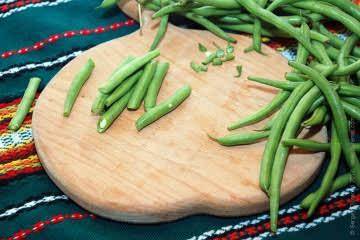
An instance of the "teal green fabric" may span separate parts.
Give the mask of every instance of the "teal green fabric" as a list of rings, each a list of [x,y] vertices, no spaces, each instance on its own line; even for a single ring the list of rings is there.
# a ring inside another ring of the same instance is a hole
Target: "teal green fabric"
[[[44,1],[40,0],[36,2],[58,3],[53,6],[45,5],[41,7],[30,7],[7,16],[0,14],[0,54],[9,50],[18,49],[29,46],[56,33],[61,33],[72,30],[91,29],[101,26],[107,26],[115,22],[124,21],[128,18],[116,8],[106,10],[94,10],[101,0],[70,0],[64,1],[58,0]],[[212,237],[197,238],[203,233],[212,230],[216,230],[248,220],[252,221],[263,214],[246,217],[222,218],[213,216],[203,215],[192,216],[170,223],[147,225],[138,225],[112,221],[98,217],[94,219],[88,217],[81,220],[67,220],[59,223],[47,225],[44,229],[27,235],[27,239],[97,239],[156,240],[217,239]],[[62,192],[53,184],[44,171],[40,171],[30,174],[25,174],[9,180],[0,180],[0,239],[11,237],[17,232],[31,228],[36,223],[50,219],[54,216],[76,213],[88,213],[86,211],[64,196]],[[5,58],[0,58],[0,73],[29,64],[55,60],[79,50],[84,50],[103,42],[126,35],[138,29],[138,24],[103,33],[59,39],[56,43],[46,45],[43,49],[25,54],[12,56]],[[301,228],[297,231],[288,231],[277,236],[263,238],[288,239],[359,239],[360,233],[360,226],[359,203],[355,202],[352,206],[355,210],[347,215],[325,220],[319,220],[320,216],[304,221],[311,224],[317,219],[316,225],[308,228]],[[41,88],[45,87],[48,82],[61,68],[67,61],[48,67],[22,71],[5,75],[0,77],[0,103],[8,102],[22,95],[30,77],[39,75],[43,80]],[[15,213],[9,215],[9,210],[23,206],[30,202],[39,200],[47,196],[56,196],[62,199],[22,209]],[[307,191],[282,207],[289,208],[299,203],[301,199],[318,186],[321,179],[319,177]],[[225,239],[230,240],[241,239],[237,237],[226,236],[227,230],[224,230]],[[360,189],[355,189],[352,194],[356,197]],[[2,6],[8,1],[0,1],[0,11]],[[351,211],[347,208],[343,211]]]

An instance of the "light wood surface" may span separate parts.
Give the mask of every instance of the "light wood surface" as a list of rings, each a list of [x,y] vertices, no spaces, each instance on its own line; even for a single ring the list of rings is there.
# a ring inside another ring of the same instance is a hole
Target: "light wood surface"
[[[173,220],[185,216],[198,213],[206,213],[224,216],[246,215],[268,210],[268,199],[258,186],[259,166],[265,142],[252,145],[227,148],[208,140],[207,133],[218,135],[227,134],[226,127],[230,122],[252,113],[269,102],[276,92],[273,88],[264,87],[246,80],[247,76],[252,75],[280,79],[289,68],[286,60],[273,50],[264,45],[265,56],[254,53],[243,54],[243,50],[251,44],[251,39],[245,36],[234,35],[238,42],[235,47],[236,60],[219,67],[210,67],[207,73],[196,74],[189,68],[190,60],[200,61],[204,57],[197,49],[197,42],[209,46],[215,41],[224,47],[226,43],[206,31],[187,30],[169,26],[166,37],[161,44],[161,56],[158,60],[171,62],[171,66],[160,93],[159,100],[164,100],[185,83],[189,83],[193,89],[192,95],[176,110],[140,132],[135,130],[135,121],[143,113],[142,109],[135,112],[126,111],[105,134],[96,133],[97,116],[91,115],[90,109],[98,87],[124,58],[130,55],[139,56],[145,54],[157,30],[147,26],[142,37],[138,32],[99,45],[85,52],[65,66],[52,80],[40,96],[33,115],[33,133],[38,154],[47,173],[60,189],[81,206],[101,216],[123,221],[149,223]],[[282,187],[282,202],[287,201],[307,187],[316,175],[324,155],[298,152],[292,154],[288,161]],[[90,56],[97,65],[91,77],[84,86],[69,118],[62,117],[64,99],[73,76]],[[243,74],[241,78],[234,78],[237,64],[243,64]],[[234,132],[243,132],[263,126],[263,122]],[[326,137],[323,130],[313,137],[323,141]]]

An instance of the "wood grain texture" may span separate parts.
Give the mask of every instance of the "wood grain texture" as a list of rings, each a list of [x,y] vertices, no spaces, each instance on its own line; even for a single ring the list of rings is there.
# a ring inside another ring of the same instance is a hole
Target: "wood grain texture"
[[[208,140],[207,133],[218,135],[227,134],[226,127],[232,121],[248,115],[268,103],[277,91],[245,80],[249,74],[276,79],[282,79],[284,74],[289,68],[286,60],[273,50],[264,45],[265,56],[254,53],[243,54],[243,50],[251,44],[251,39],[245,36],[233,35],[238,41],[236,48],[236,60],[219,67],[210,67],[207,73],[196,74],[189,68],[190,60],[200,61],[204,56],[196,50],[198,41],[208,46],[214,41],[222,45],[227,44],[205,31],[186,30],[169,25],[169,30],[161,46],[161,61],[167,61],[171,63],[169,72],[161,89],[159,100],[164,100],[180,87],[187,83],[193,87],[192,95],[176,110],[140,132],[135,130],[135,122],[144,110],[133,112],[126,111],[105,134],[96,133],[97,116],[91,115],[90,110],[99,85],[105,81],[109,75],[122,60],[129,55],[139,56],[144,54],[150,46],[156,29],[146,28],[142,37],[136,32],[127,36],[99,45],[85,52],[65,66],[52,80],[40,96],[33,114],[33,133],[38,154],[47,173],[60,189],[81,206],[99,215],[117,220],[147,223],[169,221],[191,214],[206,213],[224,216],[246,215],[268,210],[268,199],[258,186],[259,166],[265,142],[252,145],[227,148]],[[307,187],[316,175],[323,158],[323,154],[314,154],[297,152],[292,154],[288,161],[282,187],[282,202],[287,201]],[[90,56],[95,61],[96,67],[91,77],[84,86],[69,118],[63,118],[62,113],[65,96],[74,75]],[[232,77],[236,74],[235,65],[243,64],[243,74],[240,79]],[[312,137],[323,141],[326,137],[323,130]],[[239,130],[238,132],[259,128],[263,123]]]

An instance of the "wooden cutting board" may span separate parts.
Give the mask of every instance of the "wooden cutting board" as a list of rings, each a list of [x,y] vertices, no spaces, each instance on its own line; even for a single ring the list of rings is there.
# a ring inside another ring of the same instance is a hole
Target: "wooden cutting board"
[[[175,90],[187,83],[193,87],[192,95],[175,111],[140,132],[135,130],[135,121],[143,113],[142,109],[135,112],[125,111],[105,134],[97,134],[96,127],[98,117],[91,114],[90,109],[98,88],[124,58],[130,55],[139,56],[144,54],[148,49],[156,32],[153,22],[148,22],[145,26],[142,37],[138,32],[99,45],[85,52],[66,65],[51,81],[39,97],[33,116],[33,131],[37,152],[46,171],[55,184],[79,205],[92,212],[111,219],[140,223],[150,223],[167,221],[198,213],[204,213],[226,216],[246,215],[268,210],[268,199],[258,186],[259,170],[260,161],[264,147],[264,142],[248,146],[224,147],[208,139],[207,133],[218,135],[227,134],[226,127],[229,123],[254,112],[269,102],[277,91],[248,81],[247,76],[252,75],[282,80],[285,72],[289,70],[286,59],[268,47],[262,46],[267,57],[256,53],[243,54],[244,49],[251,44],[251,39],[245,36],[233,35],[238,41],[235,47],[236,60],[219,67],[210,66],[208,72],[197,74],[190,69],[189,64],[191,60],[200,61],[204,57],[197,49],[197,42],[211,47],[213,41],[225,47],[225,42],[206,31],[183,29],[170,25],[165,38],[160,47],[161,53],[159,60],[171,62],[171,66],[160,93],[159,100],[163,100],[170,96]],[[282,202],[287,201],[306,188],[313,180],[323,159],[323,154],[312,154],[304,152],[293,152],[288,161],[282,187]],[[96,62],[96,67],[91,77],[84,86],[68,119],[62,115],[65,96],[74,75],[89,57]],[[129,15],[136,16],[133,2],[131,1],[122,6]],[[234,78],[237,64],[243,65],[243,74],[241,78]],[[323,141],[326,137],[324,131],[312,137]],[[237,131],[242,132],[261,127],[263,123]]]

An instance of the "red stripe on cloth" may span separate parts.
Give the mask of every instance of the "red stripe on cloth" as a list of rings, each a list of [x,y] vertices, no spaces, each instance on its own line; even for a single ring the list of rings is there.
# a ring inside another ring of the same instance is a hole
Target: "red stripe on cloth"
[[[100,26],[92,29],[72,30],[57,34],[52,35],[47,38],[42,40],[35,43],[31,46],[22,48],[17,50],[12,50],[6,51],[1,54],[1,58],[8,58],[8,57],[20,54],[26,54],[29,52],[39,50],[43,48],[45,46],[49,44],[53,44],[56,43],[59,39],[66,38],[64,39],[71,38],[77,36],[86,36],[96,34],[100,34],[111,31],[115,31],[123,27],[127,27],[132,26],[136,23],[133,19],[128,19],[128,20],[120,22],[116,22],[110,25],[106,26]]]
[[[5,173],[7,174],[1,175],[0,176],[0,181],[10,180],[18,176],[22,175],[26,175],[38,172],[43,170],[43,167],[27,167],[20,170],[12,170]]]
[[[22,146],[10,149],[6,151],[2,152],[0,152],[0,163],[3,163],[8,162],[13,160],[17,160],[25,158],[36,153],[36,150],[35,145],[32,141],[32,143],[26,144]]]
[[[251,237],[254,237],[262,233],[270,231],[270,221],[266,221],[251,226],[247,226],[236,230],[231,230],[225,233],[220,236],[209,238],[209,240],[238,240]],[[351,194],[344,198],[334,200],[330,202],[324,203],[320,206],[319,206],[317,211],[314,215],[315,218],[328,216],[335,212],[339,211],[339,210],[343,211],[347,209],[352,205],[360,203],[360,193],[355,194]],[[289,227],[294,226],[300,223],[308,221],[309,219],[305,210],[300,210],[291,214],[280,217],[278,224],[279,228],[284,227]]]
[[[1,13],[5,13],[9,11],[10,10],[22,7],[30,4],[34,4],[42,2],[44,2],[44,0],[19,0],[11,3],[7,3],[0,5],[0,11]],[[46,2],[48,2],[47,0]]]
[[[95,215],[87,213],[82,213],[74,212],[76,213],[66,214],[61,214],[53,216],[50,218],[46,220],[40,221],[34,224],[29,228],[25,229],[22,229],[18,231],[9,237],[5,238],[0,238],[1,240],[5,239],[10,240],[14,240],[25,239],[31,234],[36,233],[42,231],[47,227],[50,225],[53,225],[61,223],[65,221],[73,220],[76,221],[87,219],[96,219]]]

